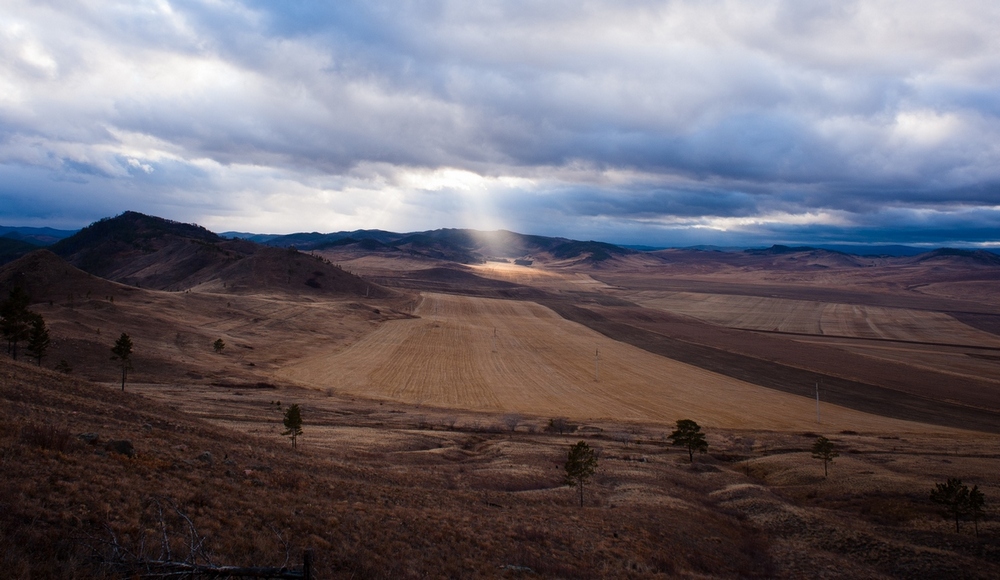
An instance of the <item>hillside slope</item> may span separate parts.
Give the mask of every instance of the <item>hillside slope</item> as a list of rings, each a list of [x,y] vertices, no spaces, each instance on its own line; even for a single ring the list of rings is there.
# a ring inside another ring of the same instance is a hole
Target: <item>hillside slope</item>
[[[196,288],[207,291],[245,293],[282,291],[294,294],[388,296],[390,292],[346,272],[324,260],[291,249],[283,250],[264,246],[245,240],[227,240],[197,225],[180,223],[134,212],[126,212],[116,217],[100,220],[52,246],[51,250],[75,266],[91,274],[126,285],[157,290],[180,291]]]

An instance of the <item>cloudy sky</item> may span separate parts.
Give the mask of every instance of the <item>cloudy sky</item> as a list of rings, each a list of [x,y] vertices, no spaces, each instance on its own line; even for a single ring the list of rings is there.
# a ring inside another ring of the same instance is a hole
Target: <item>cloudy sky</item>
[[[1000,234],[1000,6],[996,0],[881,0],[497,1],[101,0],[4,0],[0,6],[0,225],[44,225],[71,229],[129,209],[224,230],[278,233],[378,228],[399,231],[468,227],[656,245],[854,242],[998,245]]]

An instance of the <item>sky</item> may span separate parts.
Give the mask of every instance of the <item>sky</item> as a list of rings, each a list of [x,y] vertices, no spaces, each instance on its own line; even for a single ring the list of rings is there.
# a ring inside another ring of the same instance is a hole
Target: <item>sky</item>
[[[381,229],[404,232],[459,226],[658,246],[850,243],[1000,246],[1000,4],[994,0],[915,0],[463,1],[5,0],[0,5],[0,225],[76,228],[129,209],[224,231],[271,233]]]

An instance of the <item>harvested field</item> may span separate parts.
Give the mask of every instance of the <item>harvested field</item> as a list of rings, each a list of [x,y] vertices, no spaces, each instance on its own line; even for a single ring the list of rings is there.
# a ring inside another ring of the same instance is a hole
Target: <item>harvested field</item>
[[[279,377],[322,389],[333,388],[337,393],[471,410],[518,412],[543,416],[567,416],[580,419],[614,418],[618,420],[670,422],[687,416],[707,425],[724,425],[731,428],[799,429],[815,427],[815,402],[761,387],[672,360],[608,338],[581,325],[562,319],[553,311],[534,303],[434,294],[426,294],[416,312],[420,319],[388,322],[345,350],[315,354],[279,370]],[[824,424],[832,428],[900,431],[923,430],[927,427],[830,406],[824,406]],[[595,351],[600,353],[599,369],[595,368]]]
[[[642,292],[630,298],[638,304],[689,316],[728,327],[809,334],[938,343],[946,341],[950,343],[1000,347],[1000,337],[971,327],[944,313],[921,310],[776,298],[685,292]]]

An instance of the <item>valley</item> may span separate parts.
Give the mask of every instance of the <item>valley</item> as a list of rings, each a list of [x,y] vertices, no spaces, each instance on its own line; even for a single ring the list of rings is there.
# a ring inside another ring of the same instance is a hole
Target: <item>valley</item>
[[[0,291],[21,285],[49,326],[54,341],[42,367],[2,360],[4,536],[3,565],[41,577],[62,575],[84,559],[78,535],[96,537],[109,528],[136,543],[157,524],[148,506],[169,499],[203,531],[217,558],[261,564],[290,545],[316,550],[321,577],[866,578],[995,577],[1000,569],[1000,523],[990,514],[956,529],[926,497],[935,484],[956,476],[993,498],[1000,497],[1000,334],[995,327],[1000,310],[991,281],[1000,278],[1000,268],[980,255],[935,254],[921,259],[855,257],[806,249],[732,255],[718,252],[625,252],[583,243],[448,232],[374,244],[346,243],[312,249],[269,248],[130,213],[89,232],[0,267]],[[560,475],[568,446],[582,439],[599,450],[599,470],[580,509]],[[710,450],[692,461],[667,439],[677,419],[694,419],[706,431]],[[124,394],[108,349],[122,331],[137,345]],[[76,434],[131,439],[139,453],[128,460],[77,441]],[[294,402],[303,408],[305,433],[294,453],[282,435],[282,414]],[[809,448],[822,434],[840,450],[827,478]],[[62,546],[43,565],[29,555],[43,546]],[[248,525],[285,531],[242,537],[237,530]],[[122,231],[145,240],[142,247],[112,241]],[[33,530],[19,524],[34,511],[46,524]],[[73,368],[69,375],[49,370],[62,359]],[[120,509],[111,509],[104,491],[114,488]],[[22,481],[8,465],[33,474]]]

